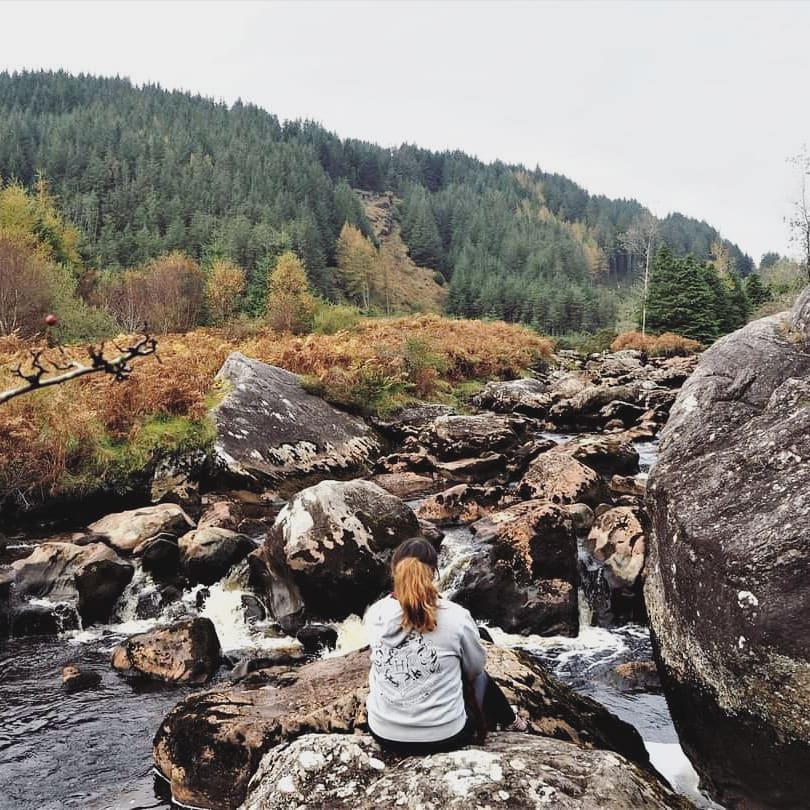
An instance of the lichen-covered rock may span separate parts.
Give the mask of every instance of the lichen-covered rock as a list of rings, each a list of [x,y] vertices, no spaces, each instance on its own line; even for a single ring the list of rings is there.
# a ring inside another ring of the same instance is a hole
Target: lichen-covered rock
[[[628,475],[639,473],[639,455],[636,449],[619,435],[582,435],[557,446],[552,452],[561,453],[568,455],[599,473],[605,475],[619,474]]]
[[[29,556],[12,564],[15,595],[20,598],[46,598],[55,603],[68,603],[75,607],[85,624],[108,621],[114,605],[132,578],[134,569],[130,563],[122,559],[110,548],[102,543],[92,543],[82,546],[59,542],[46,542],[37,546]]]
[[[191,582],[209,585],[219,581],[235,565],[256,549],[256,545],[249,537],[227,529],[209,526],[190,531],[179,539],[180,561],[182,567]]]
[[[224,476],[250,488],[263,489],[309,478],[346,477],[362,470],[379,448],[379,441],[365,423],[334,408],[319,398],[305,392],[297,375],[234,352],[226,360],[217,376],[230,387],[225,397],[211,412],[217,431],[214,447],[215,466]]]
[[[483,453],[502,453],[515,449],[521,441],[526,432],[528,420],[517,417],[500,416],[493,414],[483,414],[474,416],[443,416],[436,419],[421,431],[420,438],[421,443],[437,455],[440,460],[449,461],[460,459],[474,458]]]
[[[419,524],[415,514],[405,503],[368,481],[357,480],[348,482],[326,481],[297,493],[279,514],[268,536],[267,543],[270,558],[280,561],[290,571],[310,614],[324,618],[343,618],[352,613],[361,613],[384,589],[387,578],[387,566],[391,552],[400,542],[419,533]]]
[[[715,798],[731,808],[790,808],[806,806],[810,787],[810,605],[810,383],[810,290],[804,291],[793,312],[759,320],[718,341],[704,355],[678,397],[662,437],[659,461],[652,471],[646,496],[653,524],[645,593],[667,699],[684,749]]]
[[[474,546],[463,571],[453,586],[453,598],[479,619],[486,619],[508,632],[553,635],[576,635],[578,630],[577,551],[576,535],[571,518],[565,509],[544,501],[526,501],[492,514],[473,524]]]
[[[599,475],[591,468],[581,463],[568,454],[551,450],[536,457],[529,466],[520,483],[518,490],[520,497],[547,500],[559,504],[585,503],[593,507],[605,500],[605,487]]]
[[[497,510],[504,496],[504,489],[500,487],[482,487],[460,484],[445,490],[424,500],[417,510],[417,516],[421,519],[427,519],[440,526],[444,526],[462,523],[471,523]]]
[[[587,539],[587,545],[594,558],[604,563],[605,576],[611,588],[632,588],[638,581],[644,568],[646,557],[646,534],[636,510],[630,507],[617,507],[608,510],[597,517]]]
[[[399,472],[397,473],[384,473],[373,476],[370,480],[392,495],[405,500],[416,498],[436,489],[437,483],[433,476],[408,472]]]
[[[319,660],[296,669],[281,667],[266,671],[263,689],[224,685],[183,699],[165,718],[155,737],[153,752],[156,767],[169,781],[176,802],[219,810],[236,807],[244,800],[250,778],[259,766],[262,756],[279,743],[312,733],[345,733],[366,729],[365,701],[368,688],[369,656],[367,648],[344,656]],[[550,676],[543,667],[522,652],[500,647],[487,646],[487,670],[503,690],[510,703],[519,705],[534,734],[572,743],[584,749],[605,749],[617,752],[644,768],[649,768],[649,758],[638,732],[594,701],[577,694]]]
[[[201,684],[206,682],[220,666],[222,658],[220,645],[213,623],[208,618],[194,618],[132,636],[112,651],[112,665],[118,671],[131,676],[140,676],[170,683],[182,683]]]
[[[543,417],[552,403],[552,396],[548,391],[546,382],[535,379],[518,379],[507,381],[494,381],[487,384],[483,390],[473,397],[472,404],[476,407],[500,413],[521,413],[534,417]]]
[[[504,732],[490,735],[484,747],[469,747],[446,753],[402,759],[383,751],[369,735],[309,734],[268,751],[250,784],[248,795],[240,810],[297,810],[301,807],[361,810],[454,810],[487,810],[498,807],[532,810],[551,807],[563,810],[660,810],[691,807],[690,803],[672,792],[664,783],[616,753],[598,750],[585,750],[569,742]]]
[[[448,461],[441,461],[431,458],[433,469],[443,478],[447,481],[453,481],[469,483],[482,483],[506,472],[506,458],[501,453],[483,452],[479,455],[471,458],[456,459]]]
[[[159,535],[181,536],[195,526],[180,506],[170,503],[164,503],[108,515],[89,525],[89,531],[105,538],[106,542],[117,550],[123,552],[132,552],[145,541]]]

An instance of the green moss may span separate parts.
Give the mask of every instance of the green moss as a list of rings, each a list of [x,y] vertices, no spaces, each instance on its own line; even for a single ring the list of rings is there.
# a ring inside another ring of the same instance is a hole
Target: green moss
[[[80,494],[103,490],[125,492],[135,487],[150,475],[155,463],[162,458],[169,458],[197,451],[207,451],[212,446],[216,430],[210,419],[193,420],[187,417],[159,414],[148,418],[139,428],[134,437],[117,441],[106,435],[101,435],[91,448],[84,447],[85,451],[60,479],[59,490],[66,494]]]

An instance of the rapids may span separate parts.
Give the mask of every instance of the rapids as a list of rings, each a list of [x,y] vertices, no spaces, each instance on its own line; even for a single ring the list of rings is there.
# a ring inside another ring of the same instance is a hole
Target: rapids
[[[65,630],[56,638],[34,637],[0,640],[0,810],[140,810],[172,807],[163,781],[152,773],[151,740],[166,712],[195,687],[134,684],[117,675],[108,664],[111,650],[123,638],[185,614],[206,616],[213,621],[225,652],[236,659],[240,651],[287,648],[299,644],[293,639],[278,635],[271,622],[247,620],[242,607],[243,571],[238,568],[215,586],[194,588],[151,618],[138,618],[137,606],[148,602],[156,587],[148,576],[139,570],[120,600],[111,624],[82,629],[77,620],[67,621]],[[696,774],[681,750],[662,694],[622,693],[606,677],[616,664],[653,657],[648,629],[640,626],[593,627],[601,593],[601,566],[581,547],[580,633],[576,638],[507,635],[495,627],[488,628],[496,642],[524,647],[576,690],[592,697],[640,730],[655,766],[675,787],[703,808],[718,808],[698,791]],[[440,586],[450,595],[476,541],[466,526],[447,530],[440,558]],[[94,690],[65,695],[60,686],[60,668],[70,661],[92,668],[102,674],[102,685]],[[352,615],[338,625],[338,648],[326,655],[338,655],[365,645],[361,619]],[[643,476],[655,461],[656,443],[638,443]],[[7,547],[0,563],[25,555],[31,550],[27,542]],[[222,668],[216,680],[225,680],[228,669]],[[569,438],[556,434],[555,441]]]

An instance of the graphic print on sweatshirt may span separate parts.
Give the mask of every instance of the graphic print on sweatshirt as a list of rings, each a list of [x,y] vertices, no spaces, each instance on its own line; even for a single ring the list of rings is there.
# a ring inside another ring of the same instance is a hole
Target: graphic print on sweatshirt
[[[375,647],[372,657],[376,680],[380,688],[380,695],[386,702],[397,705],[417,703],[429,695],[439,672],[439,663],[437,649],[419,633],[412,631],[397,646],[382,644]]]

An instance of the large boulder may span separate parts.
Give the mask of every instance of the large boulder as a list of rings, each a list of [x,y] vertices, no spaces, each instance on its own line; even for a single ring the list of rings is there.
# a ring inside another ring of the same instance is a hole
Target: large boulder
[[[386,583],[387,567],[391,551],[403,540],[419,534],[419,523],[412,509],[403,502],[369,481],[356,480],[351,482],[325,481],[296,494],[279,514],[268,535],[267,544],[270,558],[278,561],[290,571],[310,613],[323,618],[343,618],[352,613],[361,613],[380,594]]]
[[[131,564],[121,559],[113,550],[103,543],[91,543],[82,546],[61,542],[46,542],[37,546],[29,556],[12,564],[15,595],[20,598],[46,598],[55,603],[68,603],[76,608],[85,625],[108,620],[115,604],[132,578],[134,570]]]
[[[548,391],[546,382],[535,379],[518,379],[509,381],[494,381],[487,384],[484,389],[472,399],[472,403],[475,407],[502,413],[521,413],[535,417],[541,417],[545,415],[552,402],[552,396]]]
[[[296,669],[278,668],[265,671],[265,688],[226,686],[188,696],[167,715],[155,736],[153,752],[156,769],[171,782],[172,795],[177,802],[219,810],[236,807],[244,800],[249,782],[265,753],[278,744],[311,733],[350,733],[366,728],[365,700],[368,688],[369,656],[367,648],[344,656],[320,660]],[[549,675],[544,668],[523,652],[497,647],[488,647],[487,670],[501,687],[510,703],[517,704],[529,720],[532,733],[574,744],[584,749],[613,750],[648,770],[649,758],[640,736],[633,727],[615,717],[596,702],[575,693]]]
[[[528,420],[517,417],[502,416],[491,414],[482,414],[473,416],[442,415],[424,428],[420,435],[420,441],[442,460],[467,459],[486,453],[494,454],[514,450],[525,436]]]
[[[582,435],[559,445],[552,451],[569,455],[599,473],[605,475],[619,474],[624,475],[632,475],[639,472],[639,454],[632,444],[619,435]]]
[[[547,500],[560,504],[585,503],[594,507],[606,499],[605,487],[599,475],[591,468],[581,463],[567,453],[551,450],[537,456],[530,464],[517,489],[521,497]]]
[[[704,354],[678,397],[662,438],[659,462],[652,470],[647,497],[653,525],[645,594],[668,702],[684,749],[713,796],[730,808],[790,808],[806,806],[810,785],[810,597],[810,406],[810,290],[804,291],[792,313],[758,320],[719,341]]]
[[[547,738],[503,732],[489,736],[485,747],[468,747],[450,752],[406,759],[384,752],[369,735],[309,734],[268,751],[250,783],[248,795],[240,810],[297,810],[301,807],[344,808],[355,810],[398,810],[404,806],[424,810],[480,810],[501,806],[522,810],[599,808],[603,810],[660,810],[693,807],[657,778],[614,752],[583,749],[571,743]]]
[[[363,421],[338,410],[302,389],[299,377],[285,370],[233,353],[228,357],[217,375],[229,388],[224,398],[211,412],[217,430],[214,446],[215,466],[225,477],[251,489],[280,488],[286,482],[318,478],[347,477],[362,470],[379,448],[379,440]]]
[[[159,535],[180,536],[193,528],[194,524],[179,505],[171,503],[160,504],[108,515],[89,525],[88,530],[94,534],[103,537],[108,544],[120,552],[130,553],[147,540]]]
[[[112,651],[112,665],[117,671],[130,676],[138,676],[170,683],[202,684],[208,680],[220,666],[222,658],[220,644],[213,624],[209,618],[194,618],[132,636]]]
[[[572,520],[567,510],[545,501],[525,501],[473,523],[474,548],[461,575],[453,585],[453,599],[466,607],[478,618],[487,619],[508,632],[576,636],[578,629],[577,563],[577,540]]]
[[[439,526],[472,523],[498,509],[505,493],[503,487],[482,487],[460,484],[445,490],[424,500],[417,509],[417,515],[420,519],[429,520]]]
[[[209,585],[219,581],[235,565],[256,549],[256,545],[249,537],[227,529],[208,526],[191,531],[179,539],[180,561],[182,567],[191,582]]]

